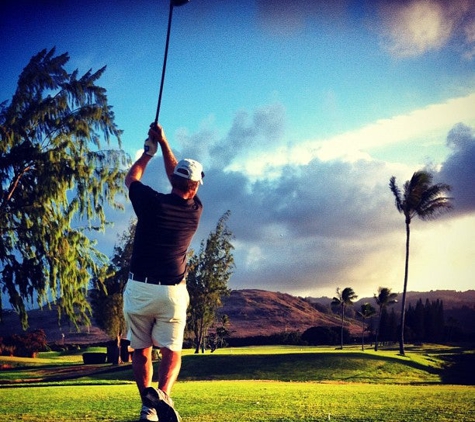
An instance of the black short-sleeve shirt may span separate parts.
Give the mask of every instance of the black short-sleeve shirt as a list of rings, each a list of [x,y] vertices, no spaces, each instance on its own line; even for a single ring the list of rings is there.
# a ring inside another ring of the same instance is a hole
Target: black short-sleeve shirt
[[[144,185],[140,182],[136,181],[129,186],[129,196],[138,219],[130,268],[130,272],[143,276],[152,277],[169,282],[180,282],[186,274],[186,255],[193,236],[197,229],[202,211],[202,203],[198,197],[186,200],[174,194],[165,194],[157,192],[148,186]]]

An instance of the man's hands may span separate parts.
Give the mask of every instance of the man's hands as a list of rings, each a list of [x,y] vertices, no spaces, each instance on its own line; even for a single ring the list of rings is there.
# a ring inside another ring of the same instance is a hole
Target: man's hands
[[[146,139],[144,145],[144,153],[152,157],[156,154],[158,147],[158,145],[156,141],[153,141],[150,137]]]
[[[161,144],[166,141],[165,135],[163,129],[160,125],[156,123],[152,123],[148,133],[148,137],[145,142],[144,146],[144,150],[145,154],[153,157],[156,153],[158,149],[158,144]]]

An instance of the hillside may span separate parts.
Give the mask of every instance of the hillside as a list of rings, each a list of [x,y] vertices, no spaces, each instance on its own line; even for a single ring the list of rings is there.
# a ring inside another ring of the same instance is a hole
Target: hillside
[[[229,329],[233,337],[262,336],[291,331],[304,331],[311,326],[339,326],[340,322],[339,317],[328,310],[329,298],[312,298],[302,299],[289,294],[253,289],[246,290],[234,290],[229,297],[225,299],[219,313],[228,315],[230,322]],[[34,310],[29,312],[30,330],[39,329],[45,330],[49,342],[76,344],[88,344],[101,343],[108,340],[107,335],[94,324],[88,328],[84,327],[80,332],[66,323],[58,325],[56,309],[53,305],[50,310],[47,306],[42,310]],[[459,321],[464,321],[466,327],[475,323],[471,316],[475,315],[475,290],[465,292],[445,291],[421,292],[408,292],[408,302],[415,304],[418,299],[443,300],[446,319],[455,315]],[[18,316],[12,311],[4,313],[3,321],[0,325],[0,338],[14,333],[21,334],[22,332]],[[356,321],[349,328],[352,333],[359,334],[360,328]],[[374,298],[363,298],[356,303],[354,309],[358,308],[361,302],[373,302]],[[321,305],[317,311],[309,302],[310,300]]]
[[[228,315],[230,322],[229,329],[233,337],[242,337],[267,335],[289,331],[298,331],[302,332],[313,326],[341,326],[338,316],[331,314],[326,314],[317,310],[303,299],[288,294],[252,289],[247,290],[234,290],[229,297],[224,300],[224,305],[219,313]],[[353,323],[349,328],[352,333],[359,332],[360,328]]]
[[[71,324],[67,322],[58,323],[57,310],[56,306],[52,305],[50,309],[46,307],[29,311],[28,314],[29,327],[28,331],[32,331],[38,329],[44,329],[49,343],[59,343],[63,342],[71,344],[90,344],[106,342],[109,338],[106,333],[97,327],[93,321],[92,326],[88,327],[83,327],[80,332]],[[19,334],[23,333],[19,318],[15,312],[9,311],[4,311],[3,320],[0,324],[0,337],[4,337],[14,333]]]

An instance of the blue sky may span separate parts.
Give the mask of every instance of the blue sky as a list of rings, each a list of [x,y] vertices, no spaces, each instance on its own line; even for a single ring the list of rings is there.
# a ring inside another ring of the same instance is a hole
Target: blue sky
[[[415,171],[429,166],[436,180],[453,185],[455,211],[433,222],[413,221],[409,290],[453,289],[466,290],[475,287],[475,4],[469,0],[354,1],[258,0],[193,0],[174,12],[160,120],[178,158],[186,156],[202,160],[207,175],[200,193],[206,209],[194,246],[209,233],[225,210],[231,210],[230,227],[234,234],[236,269],[229,286],[234,289],[256,288],[307,296],[333,296],[337,287],[352,287],[360,297],[371,295],[381,286],[402,291],[405,234],[403,217],[397,211],[387,183],[393,174],[401,187]],[[149,123],[154,120],[162,67],[168,16],[168,0],[132,1],[5,0],[0,7],[0,64],[2,71],[0,102],[12,97],[19,74],[34,54],[47,47],[70,55],[69,70],[78,69],[80,74],[107,66],[106,74],[97,82],[106,89],[119,127],[124,130],[123,147],[133,158],[141,150]],[[125,213],[109,213],[115,225],[99,238],[99,245],[107,254],[133,215],[129,201]],[[153,159],[144,180],[158,190],[168,190],[160,157]]]

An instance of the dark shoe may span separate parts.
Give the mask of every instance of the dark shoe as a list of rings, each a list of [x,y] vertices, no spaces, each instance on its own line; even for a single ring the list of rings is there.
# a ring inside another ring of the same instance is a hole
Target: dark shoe
[[[182,420],[178,413],[174,408],[173,400],[164,392],[156,389],[152,387],[148,387],[143,391],[142,396],[144,406],[155,408],[157,412],[159,420],[159,422],[181,422]]]

